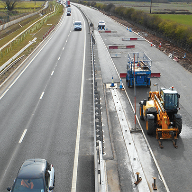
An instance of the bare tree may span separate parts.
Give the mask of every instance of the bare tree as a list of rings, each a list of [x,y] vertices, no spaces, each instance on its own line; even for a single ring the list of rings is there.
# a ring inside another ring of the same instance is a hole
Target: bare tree
[[[8,11],[12,11],[15,7],[16,5],[19,1],[20,0],[2,0],[2,2],[3,2],[5,6]]]

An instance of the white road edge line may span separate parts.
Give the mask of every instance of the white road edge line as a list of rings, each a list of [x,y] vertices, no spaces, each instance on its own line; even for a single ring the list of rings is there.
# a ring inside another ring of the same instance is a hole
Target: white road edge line
[[[26,134],[27,130],[26,128],[23,132],[23,133],[19,141],[19,143],[23,143],[22,142]]]
[[[78,121],[77,132],[76,139],[75,154],[74,159],[73,172],[72,183],[71,192],[76,192],[77,175],[78,166],[79,150],[80,138],[81,122],[82,106],[83,95],[84,85],[84,76],[85,60],[86,43],[86,33],[84,33],[84,49],[83,62],[82,75],[81,88],[80,99],[79,110]],[[84,22],[84,32],[85,30],[85,20]]]

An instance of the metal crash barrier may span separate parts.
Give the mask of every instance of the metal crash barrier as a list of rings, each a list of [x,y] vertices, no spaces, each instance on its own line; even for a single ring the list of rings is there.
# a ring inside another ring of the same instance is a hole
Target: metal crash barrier
[[[85,17],[86,18],[89,25],[91,44],[91,56],[92,67],[93,87],[93,114],[94,142],[94,162],[95,182],[95,192],[107,192],[107,182],[106,175],[105,162],[103,159],[103,148],[104,148],[102,124],[101,111],[100,96],[100,92],[98,91],[96,78],[95,73],[96,72],[94,58],[94,51],[95,39],[93,35],[94,29],[93,23],[90,20],[86,15],[81,9],[82,8],[78,7]]]
[[[92,57],[93,85],[93,108],[94,128],[94,158],[95,178],[95,192],[105,192],[106,190],[106,179],[105,162],[103,159],[103,138],[102,121],[101,114],[100,97],[100,93],[97,88],[97,84],[95,76],[95,70],[94,55],[93,48],[95,40],[91,33],[91,41]]]

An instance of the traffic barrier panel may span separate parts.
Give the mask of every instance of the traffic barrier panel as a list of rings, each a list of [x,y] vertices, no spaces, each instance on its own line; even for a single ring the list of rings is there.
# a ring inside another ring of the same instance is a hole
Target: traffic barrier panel
[[[127,48],[135,48],[135,45],[129,45],[127,46],[125,47]]]
[[[126,49],[135,48],[135,45],[126,45],[128,46],[120,45],[111,45],[110,44],[109,49]]]
[[[122,38],[122,41],[138,41],[138,40],[142,41],[146,40],[143,38]]]
[[[126,78],[127,73],[120,73],[120,78]]]
[[[109,49],[118,49],[118,46],[109,46]]]
[[[151,73],[151,78],[160,78],[161,74],[159,73]]]
[[[117,31],[106,30],[104,31],[98,31],[101,33],[117,33]]]

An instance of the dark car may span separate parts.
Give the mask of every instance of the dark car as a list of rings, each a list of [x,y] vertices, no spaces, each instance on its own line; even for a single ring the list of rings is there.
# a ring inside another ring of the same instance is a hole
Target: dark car
[[[45,159],[27,159],[22,165],[15,180],[12,188],[7,188],[8,191],[15,192],[29,192],[27,191],[34,192],[52,192],[53,188],[54,188],[55,176],[53,165],[48,163]]]

